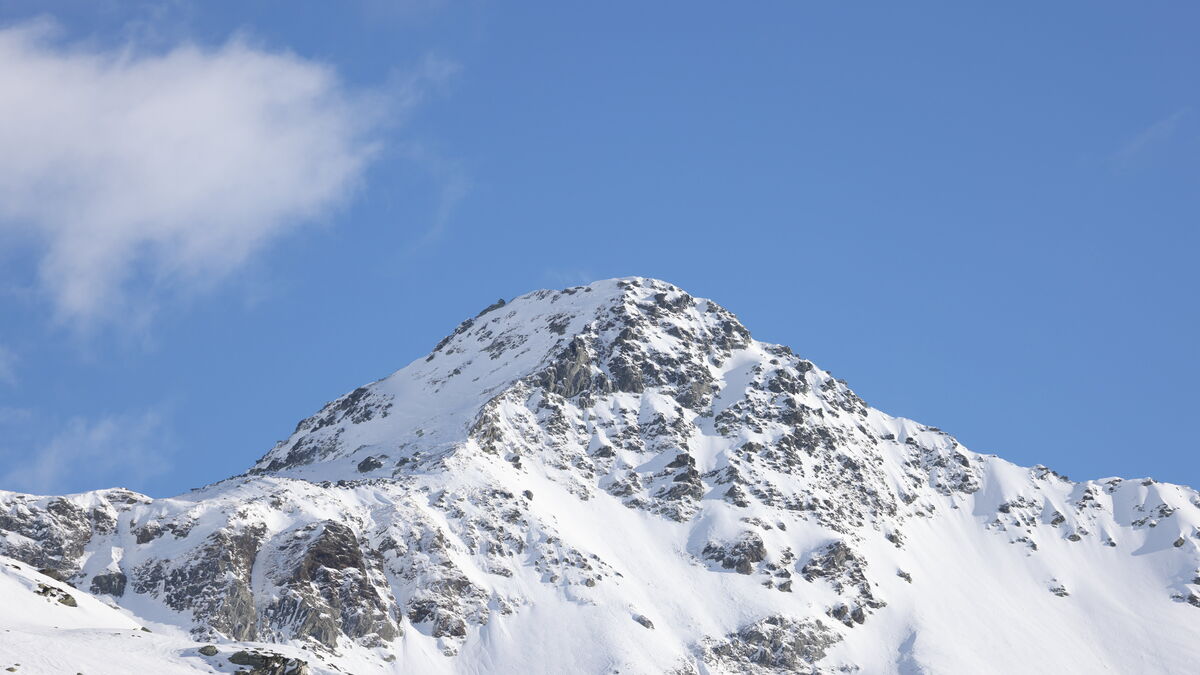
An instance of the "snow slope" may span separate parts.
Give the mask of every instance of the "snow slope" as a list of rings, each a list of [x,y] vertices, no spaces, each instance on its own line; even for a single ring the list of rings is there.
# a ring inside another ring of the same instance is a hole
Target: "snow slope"
[[[49,568],[120,609],[112,619],[149,622],[164,646],[144,653],[184,668],[209,667],[189,655],[189,639],[216,641],[224,654],[243,643],[270,644],[317,667],[353,672],[490,673],[494,672],[689,673],[798,672],[933,673],[1195,672],[1200,655],[1200,495],[1188,488],[1146,480],[1071,481],[1044,467],[1026,468],[969,451],[945,432],[872,409],[844,384],[784,347],[757,342],[729,311],[660,281],[631,277],[558,291],[539,291],[487,309],[461,325],[426,357],[334,401],[303,422],[244,474],[175,498],[155,500],[119,488],[57,498],[0,492],[0,552],[34,566]],[[85,638],[44,625],[67,653]],[[0,658],[16,659],[34,647],[0,647]]]

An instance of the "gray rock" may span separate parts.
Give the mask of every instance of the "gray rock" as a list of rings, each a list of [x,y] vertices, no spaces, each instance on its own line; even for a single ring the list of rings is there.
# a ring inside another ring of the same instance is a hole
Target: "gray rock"
[[[717,562],[727,569],[733,569],[741,574],[751,574],[755,564],[764,560],[767,553],[766,548],[761,536],[757,533],[752,531],[745,531],[735,542],[729,543],[709,542],[704,548],[702,552],[703,557]]]
[[[58,570],[51,568],[43,568],[38,570],[39,573],[50,578],[63,583],[68,583],[68,577]]]
[[[577,335],[548,368],[535,378],[538,385],[565,398],[571,398],[593,388],[592,366],[592,356],[584,339]]]
[[[875,596],[871,584],[865,576],[867,565],[866,561],[844,541],[838,540],[816,551],[801,569],[802,576],[808,581],[825,580],[841,595],[852,600],[853,609],[843,604],[830,610],[830,615],[848,626],[864,623],[868,610],[886,607],[886,602]]]
[[[96,575],[91,582],[91,592],[97,594],[106,594],[116,597],[120,597],[124,595],[127,582],[127,578],[125,574],[121,572],[116,572]]]
[[[34,592],[38,595],[54,600],[65,606],[72,607],[77,607],[77,602],[73,596],[68,592],[56,587],[40,583],[38,583]]]
[[[312,639],[332,649],[336,647],[339,637],[368,638],[368,644],[391,640],[400,634],[389,614],[389,604],[368,575],[371,567],[353,530],[338,521],[328,520],[309,527],[308,536],[294,539],[283,552],[294,561],[287,575],[275,579],[282,591],[279,598],[264,610],[265,623],[272,633],[281,637],[287,635]]]
[[[250,573],[265,535],[265,526],[255,525],[238,529],[226,528],[215,530],[201,546],[191,552],[183,565],[164,560],[149,560],[132,571],[131,579],[135,592],[156,595],[169,607],[177,611],[190,611],[214,633],[236,640],[254,640],[258,638],[258,615],[250,587]]]
[[[310,671],[307,662],[297,659],[293,659],[279,654],[259,651],[240,651],[230,656],[229,661],[235,665],[242,665],[251,667],[245,675],[309,675]]]
[[[827,649],[842,638],[819,620],[796,620],[780,616],[772,616],[750,624],[720,640],[705,640],[701,648],[704,661],[722,671],[735,672],[810,673],[816,672],[815,665],[826,656]]]
[[[358,463],[357,468],[358,473],[367,473],[383,467],[383,462],[379,459],[373,456],[368,456]]]

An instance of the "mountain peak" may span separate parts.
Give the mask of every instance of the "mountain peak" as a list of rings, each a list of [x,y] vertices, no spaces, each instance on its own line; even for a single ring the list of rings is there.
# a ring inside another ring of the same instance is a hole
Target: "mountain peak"
[[[356,432],[361,425],[375,426],[385,438],[407,437],[433,454],[462,440],[461,434],[488,401],[516,383],[527,380],[545,386],[550,393],[571,397],[586,393],[640,392],[649,387],[668,387],[687,407],[698,407],[711,397],[712,373],[733,350],[750,344],[750,334],[732,314],[710,300],[697,299],[672,284],[654,279],[628,276],[560,290],[538,290],[507,302],[499,301],[463,322],[436,345],[431,353],[389,376],[344,395],[298,425],[295,434],[275,447],[251,469],[257,472],[293,469],[321,460],[344,458],[347,451],[373,456],[381,449],[378,443]],[[391,402],[399,398],[409,401],[404,410],[396,410]]]
[[[49,498],[0,492],[0,552],[203,639],[286,643],[318,672],[627,672],[714,673],[1194,671],[1200,655],[1195,627],[1200,605],[1200,495],[1189,488],[1146,480],[1072,481],[1041,465],[1028,468],[972,452],[944,431],[871,408],[839,380],[782,346],[757,342],[728,310],[661,281],[627,277],[559,291],[538,291],[488,308],[461,324],[429,354],[324,406],[244,474],[173,499],[152,500],[120,490]],[[193,646],[175,648],[182,662],[198,652]]]

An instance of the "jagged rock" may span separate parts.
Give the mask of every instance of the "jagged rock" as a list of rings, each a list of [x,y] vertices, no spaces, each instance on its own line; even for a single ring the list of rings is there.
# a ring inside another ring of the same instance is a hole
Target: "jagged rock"
[[[731,543],[710,542],[704,547],[702,554],[704,558],[718,562],[726,569],[733,569],[742,574],[752,574],[755,564],[765,559],[767,552],[761,536],[752,531],[746,531],[735,541]]]
[[[64,583],[68,583],[68,577],[58,570],[51,568],[43,568],[38,570],[39,573],[57,581]]]
[[[198,635],[215,634],[238,640],[252,640],[257,638],[257,614],[250,586],[250,574],[266,530],[265,526],[258,524],[240,529],[221,529],[214,532],[187,559],[152,559],[135,568],[132,579],[135,592],[158,594],[167,606],[178,611],[191,611],[201,623],[196,630]]]
[[[124,595],[127,582],[127,578],[125,574],[120,572],[113,572],[104,574],[96,575],[91,582],[91,592],[93,593],[110,595],[115,597],[119,597]]]
[[[44,584],[39,583],[36,588],[35,593],[69,607],[77,607],[77,602],[71,594],[61,589]]]
[[[886,602],[875,596],[870,583],[865,577],[866,561],[844,541],[839,540],[831,543],[813,553],[810,559],[801,569],[801,573],[805,580],[811,582],[821,579],[829,582],[838,593],[853,600],[852,605],[840,605],[830,609],[830,615],[847,625],[861,624],[865,621],[867,609],[879,609],[886,606]]]
[[[714,667],[734,672],[795,673],[816,673],[815,664],[824,658],[828,648],[840,641],[840,637],[819,620],[797,620],[779,616],[771,616],[751,624],[721,640],[707,640],[701,647],[704,661]]]
[[[202,655],[210,657],[215,656],[218,652],[217,646],[212,645],[206,645],[199,648],[198,652]]]
[[[256,651],[239,651],[228,657],[231,664],[251,667],[246,675],[309,675],[310,671],[307,662],[297,659],[289,658],[279,654]]]
[[[592,357],[584,340],[576,336],[567,347],[539,378],[539,384],[548,391],[567,398],[572,398],[593,387],[593,372]],[[599,386],[604,387],[603,380],[599,380]]]
[[[738,507],[746,507],[750,504],[746,497],[745,493],[740,486],[735,484],[729,487],[723,495],[726,500]]]
[[[407,616],[414,624],[427,624],[433,637],[464,638],[467,630],[467,611],[464,607],[464,600],[469,601],[480,596],[482,592],[466,578],[461,576],[440,579],[417,593],[408,605]]]
[[[146,544],[156,539],[162,535],[164,530],[158,522],[151,521],[139,527],[134,529],[136,543],[141,544]]]
[[[370,456],[359,462],[356,468],[359,473],[367,473],[383,467],[383,462],[378,458]]]
[[[371,567],[364,555],[358,538],[350,528],[340,522],[328,520],[297,532],[287,547],[280,551],[281,560],[294,560],[291,568],[284,567],[274,579],[281,589],[279,598],[264,611],[271,634],[313,639],[330,648],[335,648],[341,636],[359,639],[370,638],[365,644],[390,641],[400,634],[389,614],[388,603],[370,577]]]

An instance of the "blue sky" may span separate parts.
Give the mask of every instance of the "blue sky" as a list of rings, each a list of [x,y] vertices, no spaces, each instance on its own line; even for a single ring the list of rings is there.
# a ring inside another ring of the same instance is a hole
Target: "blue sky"
[[[874,406],[944,428],[972,448],[1025,464],[1044,463],[1076,478],[1146,475],[1200,486],[1195,440],[1200,229],[1200,44],[1195,3],[760,3],[456,3],[428,0],[405,3],[169,3],[155,9],[120,3],[0,3],[0,488],[42,493],[120,485],[163,497],[240,472],[322,403],[422,356],[461,320],[498,298],[627,274],[663,278],[734,310],[758,338],[786,344],[843,378]]]

